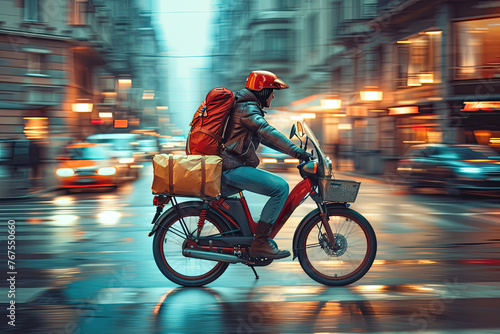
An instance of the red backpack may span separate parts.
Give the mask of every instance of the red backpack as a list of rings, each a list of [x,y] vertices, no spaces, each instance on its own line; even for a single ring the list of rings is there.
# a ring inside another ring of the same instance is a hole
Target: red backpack
[[[218,87],[213,89],[207,94],[206,98],[197,110],[190,125],[191,129],[188,135],[186,146],[186,154],[191,155],[218,155],[222,146],[223,136],[225,128],[227,124],[228,117],[234,106],[235,100],[234,94],[229,90],[223,87]]]

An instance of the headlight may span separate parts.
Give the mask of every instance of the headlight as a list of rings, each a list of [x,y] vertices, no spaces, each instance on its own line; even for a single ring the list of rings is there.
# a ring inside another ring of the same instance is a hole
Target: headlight
[[[132,163],[135,161],[134,158],[121,158],[120,160],[119,158],[119,163],[125,164]]]
[[[459,177],[467,179],[480,179],[484,178],[484,176],[481,169],[476,167],[462,167],[458,169],[458,171]]]
[[[69,168],[60,168],[56,170],[56,174],[60,177],[70,177],[74,175],[74,173],[73,169]]]
[[[264,163],[277,163],[277,159],[271,158],[263,158],[262,161]]]
[[[101,175],[106,176],[110,175],[114,175],[116,172],[116,168],[114,167],[103,167],[98,170],[98,174]]]
[[[481,169],[476,167],[463,167],[459,169],[459,172],[463,174],[477,174],[481,173]]]

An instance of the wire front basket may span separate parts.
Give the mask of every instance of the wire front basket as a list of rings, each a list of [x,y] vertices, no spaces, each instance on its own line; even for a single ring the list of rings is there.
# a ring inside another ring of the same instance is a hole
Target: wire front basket
[[[325,178],[319,178],[319,186],[320,194],[324,202],[340,202],[344,203],[349,202],[355,202],[359,189],[361,183],[356,181]]]

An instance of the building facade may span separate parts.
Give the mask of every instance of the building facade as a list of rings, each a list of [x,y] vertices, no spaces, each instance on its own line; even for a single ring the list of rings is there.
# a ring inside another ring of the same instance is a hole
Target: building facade
[[[282,110],[295,113],[315,113],[312,125],[322,132],[320,139],[326,147],[336,147],[336,152],[350,159],[356,168],[374,174],[393,171],[396,162],[412,144],[429,142],[486,144],[498,149],[500,145],[500,66],[497,60],[500,55],[496,41],[500,32],[500,6],[497,1],[353,0],[336,0],[280,1],[251,1],[251,6],[240,8],[227,7],[220,20],[232,20],[217,46],[235,72],[218,68],[215,72],[234,79],[236,73],[240,77],[255,69],[267,69],[275,72],[290,83],[291,88],[279,101]],[[286,56],[273,63],[266,55],[278,54],[284,44]],[[268,43],[258,40],[264,36]],[[337,102],[329,105],[328,100]]]
[[[152,5],[149,1],[121,0],[102,1],[98,0],[1,0],[0,27],[0,138],[11,139],[40,139],[49,142],[51,148],[56,149],[67,140],[81,140],[90,134],[101,132],[128,131],[141,127],[158,127],[157,105],[166,104],[161,95],[163,82],[159,79],[156,34],[152,24]]]

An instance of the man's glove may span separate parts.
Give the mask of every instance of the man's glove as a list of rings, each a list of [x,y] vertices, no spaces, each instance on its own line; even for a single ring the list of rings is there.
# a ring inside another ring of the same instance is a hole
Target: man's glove
[[[312,160],[313,158],[312,154],[308,153],[308,152],[301,148],[298,148],[297,152],[296,150],[296,155],[295,157],[301,161],[307,161],[305,162]]]

